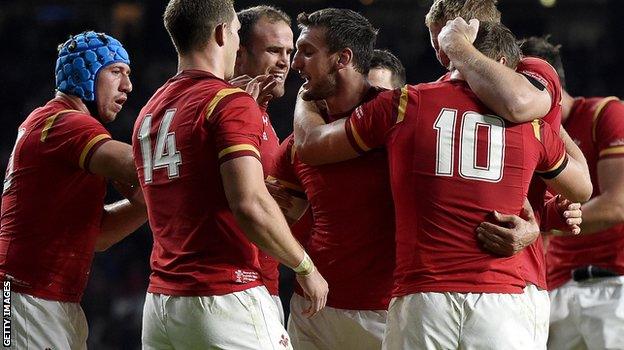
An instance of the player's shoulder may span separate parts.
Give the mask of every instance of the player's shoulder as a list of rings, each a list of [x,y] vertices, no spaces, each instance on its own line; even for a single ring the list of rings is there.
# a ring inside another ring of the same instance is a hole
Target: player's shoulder
[[[542,78],[541,75],[548,75],[558,77],[558,74],[556,70],[552,65],[542,58],[529,56],[523,56],[515,69],[519,73],[529,75],[539,80],[543,80],[543,76]]]

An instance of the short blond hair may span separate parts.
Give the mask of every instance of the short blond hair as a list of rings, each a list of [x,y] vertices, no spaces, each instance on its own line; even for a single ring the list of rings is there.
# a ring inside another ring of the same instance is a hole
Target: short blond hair
[[[484,22],[489,22],[500,23],[501,19],[501,12],[496,8],[497,0],[435,0],[425,18],[425,23],[429,28],[432,24],[445,25],[447,21],[460,17],[468,21],[474,18]]]

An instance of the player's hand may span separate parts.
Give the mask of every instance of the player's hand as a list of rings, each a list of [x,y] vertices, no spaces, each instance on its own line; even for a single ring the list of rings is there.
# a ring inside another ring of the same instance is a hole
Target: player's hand
[[[309,318],[314,316],[326,305],[328,292],[328,284],[318,271],[316,267],[311,274],[305,276],[297,274],[296,278],[303,290],[305,298],[311,302],[310,307],[303,311],[303,315]]]
[[[507,215],[496,212],[493,213],[494,217],[501,225],[498,225],[487,222],[481,223],[476,230],[477,237],[485,249],[498,255],[507,256],[512,256],[521,251],[535,241],[540,234],[540,229],[528,200],[525,199],[522,211],[522,217],[515,215]]]
[[[246,87],[246,91],[255,99],[260,106],[266,106],[273,97],[271,93],[272,89],[276,86],[277,83],[274,76],[269,74],[264,75],[260,75],[254,78],[248,83]]]
[[[113,180],[112,183],[113,186],[118,192],[132,203],[135,204],[145,206],[145,202],[142,190],[139,185],[132,185],[122,182]]]
[[[479,21],[476,19],[472,19],[467,23],[461,16],[454,19],[447,21],[446,25],[443,27],[438,35],[439,53],[440,55],[445,57],[445,61],[449,61],[447,56],[452,56],[451,53],[461,45],[472,45],[476,39],[479,27]]]
[[[247,75],[242,75],[230,80],[229,83],[235,87],[241,88],[245,89],[248,84],[252,79],[253,78]]]
[[[557,195],[556,202],[557,210],[560,214],[563,222],[565,222],[567,226],[567,230],[564,231],[555,229],[550,231],[553,235],[577,235],[581,233],[580,225],[582,222],[582,215],[581,204],[572,202],[560,195]]]

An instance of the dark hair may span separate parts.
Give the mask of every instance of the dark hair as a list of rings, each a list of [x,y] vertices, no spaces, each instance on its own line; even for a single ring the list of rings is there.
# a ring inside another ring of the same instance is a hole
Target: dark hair
[[[233,0],[170,0],[164,12],[164,24],[178,53],[181,54],[204,47],[218,24],[232,21],[234,15]]]
[[[404,66],[398,58],[388,50],[375,49],[372,56],[370,63],[370,69],[374,69],[376,68],[389,70],[392,74],[392,85],[396,88],[400,87],[406,84],[406,74]]]
[[[291,18],[283,11],[274,7],[266,5],[261,5],[242,10],[237,13],[241,26],[239,31],[240,43],[241,46],[246,46],[250,43],[251,35],[254,26],[260,19],[265,18],[271,23],[275,23],[281,21],[285,23],[289,26],[291,25]]]
[[[554,45],[549,42],[550,35],[546,35],[545,37],[531,37],[523,39],[519,43],[522,54],[526,56],[532,56],[541,58],[548,62],[556,71],[559,77],[562,86],[565,90],[565,73],[560,52],[561,45]]]
[[[501,19],[501,12],[496,8],[497,0],[435,0],[425,18],[425,23],[428,27],[435,24],[444,26],[448,20],[452,20],[458,17],[462,17],[466,22],[474,18],[484,22],[492,22],[499,23]]]
[[[479,29],[474,45],[482,53],[492,59],[497,60],[504,56],[506,59],[506,65],[514,70],[521,59],[521,53],[515,36],[507,27],[500,23],[488,22],[480,22]]]
[[[347,48],[351,49],[354,55],[353,60],[355,69],[362,74],[367,74],[370,68],[370,63],[377,35],[377,31],[365,17],[354,11],[345,9],[328,8],[316,11],[310,14],[304,13],[300,13],[297,18],[298,25],[300,29],[315,27],[321,27],[325,29],[325,42],[331,54],[335,53]]]

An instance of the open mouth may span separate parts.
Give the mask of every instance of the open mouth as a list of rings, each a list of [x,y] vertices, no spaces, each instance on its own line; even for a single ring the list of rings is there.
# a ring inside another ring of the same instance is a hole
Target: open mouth
[[[277,83],[284,83],[286,76],[287,73],[285,72],[274,72],[270,73],[274,78]]]

